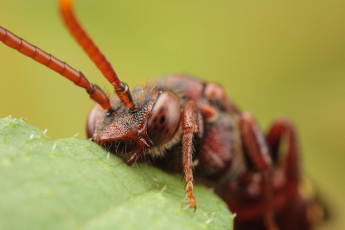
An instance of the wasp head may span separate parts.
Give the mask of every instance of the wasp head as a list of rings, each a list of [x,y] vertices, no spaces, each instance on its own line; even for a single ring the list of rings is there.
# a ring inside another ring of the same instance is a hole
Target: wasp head
[[[137,87],[132,92],[133,97],[136,109],[134,112],[122,104],[120,100],[115,96],[111,98],[112,110],[104,110],[100,105],[95,105],[89,114],[87,125],[87,135],[95,142],[107,148],[112,152],[118,155],[125,156],[129,154],[131,157],[135,155],[131,162],[126,161],[129,164],[133,163],[138,156],[143,152],[148,149],[155,146],[161,145],[169,141],[176,132],[180,122],[180,103],[176,95],[173,92],[156,90],[152,87]]]

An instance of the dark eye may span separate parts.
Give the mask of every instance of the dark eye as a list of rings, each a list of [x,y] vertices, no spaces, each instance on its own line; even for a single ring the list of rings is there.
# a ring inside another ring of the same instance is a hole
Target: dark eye
[[[180,104],[178,98],[173,94],[169,92],[164,92],[160,94],[152,110],[152,112],[148,122],[148,134],[151,139],[155,145],[164,143],[168,141],[172,138],[176,131],[179,124],[180,118]]]

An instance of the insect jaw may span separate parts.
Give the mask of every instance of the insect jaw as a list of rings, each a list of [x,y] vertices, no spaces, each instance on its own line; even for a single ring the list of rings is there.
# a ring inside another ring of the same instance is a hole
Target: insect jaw
[[[132,129],[124,131],[124,136],[110,137],[105,136],[107,135],[101,135],[97,136],[92,140],[101,145],[105,147],[110,149],[109,150],[121,156],[130,154],[126,160],[126,164],[130,166],[135,162],[142,153],[155,145],[153,143],[146,133],[146,129],[141,133]]]
[[[134,153],[126,160],[126,164],[129,166],[131,166],[138,158],[142,153],[153,146],[153,143],[147,135],[148,134],[142,135],[139,134],[137,140],[138,147]]]
[[[144,136],[139,136],[138,139],[140,142],[141,143],[146,146],[146,150],[148,148],[151,148],[154,144],[151,139],[147,136],[147,134]]]

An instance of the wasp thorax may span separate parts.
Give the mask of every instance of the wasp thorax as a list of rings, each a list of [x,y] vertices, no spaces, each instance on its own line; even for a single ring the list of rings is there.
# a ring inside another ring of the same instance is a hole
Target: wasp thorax
[[[178,99],[173,93],[169,92],[162,92],[157,99],[148,122],[148,135],[155,145],[164,143],[168,141],[172,138],[176,131],[178,127],[180,119],[180,104]]]

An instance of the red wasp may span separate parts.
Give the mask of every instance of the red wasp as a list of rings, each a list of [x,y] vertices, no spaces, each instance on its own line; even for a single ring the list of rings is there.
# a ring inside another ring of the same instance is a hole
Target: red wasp
[[[317,198],[304,196],[300,191],[301,179],[297,141],[294,127],[287,119],[279,119],[274,122],[265,136],[250,113],[241,111],[227,96],[223,88],[217,84],[204,82],[190,76],[174,75],[161,78],[144,86],[139,86],[130,91],[126,84],[120,81],[110,64],[78,22],[72,10],[72,0],[60,0],[59,4],[62,17],[69,31],[114,88],[116,95],[108,97],[99,87],[90,83],[83,74],[49,54],[34,46],[0,26],[0,39],[3,43],[55,71],[86,90],[92,99],[97,103],[90,112],[87,125],[87,134],[92,140],[124,158],[129,166],[138,161],[147,161],[168,171],[179,171],[184,173],[186,185],[186,195],[190,207],[194,209],[198,206],[193,193],[193,181],[209,185],[228,205],[230,210],[237,215],[235,219],[235,229],[295,229],[299,230],[312,229],[314,225],[324,217],[324,208]]]

